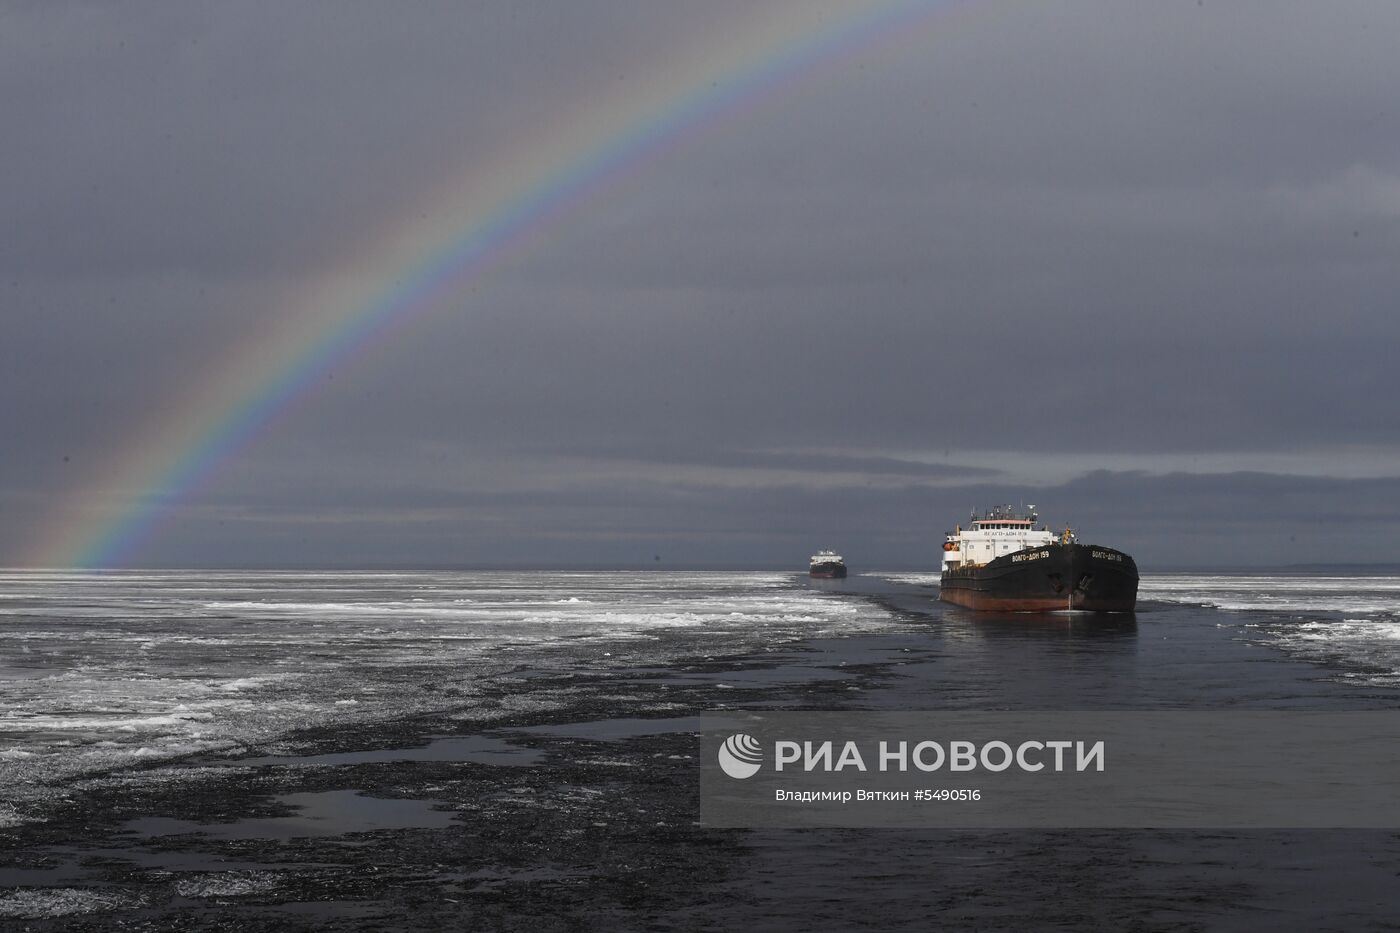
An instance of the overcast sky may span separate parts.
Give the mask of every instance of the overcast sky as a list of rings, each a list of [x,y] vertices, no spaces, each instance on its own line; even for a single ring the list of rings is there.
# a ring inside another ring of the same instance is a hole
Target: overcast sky
[[[334,379],[244,445],[175,508],[131,559],[153,565],[729,564],[801,567],[816,547],[840,548],[855,568],[937,566],[942,533],[976,506],[1033,501],[1047,519],[1135,554],[1143,567],[1400,559],[1400,3],[1372,2],[1003,3],[941,3],[912,30],[818,64],[693,128],[558,219],[467,287],[334,370]],[[512,158],[625,81],[642,89],[678,59],[752,23],[757,3],[564,2],[392,3],[10,2],[0,9],[0,563],[16,563],[138,434],[189,393],[232,343],[293,312],[287,298],[375,248],[389,221],[486,159]],[[797,39],[815,22],[809,5],[788,5]]]

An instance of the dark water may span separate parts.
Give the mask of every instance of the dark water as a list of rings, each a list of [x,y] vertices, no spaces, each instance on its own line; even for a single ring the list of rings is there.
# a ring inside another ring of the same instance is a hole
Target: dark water
[[[709,835],[648,816],[624,830],[607,813],[634,798],[681,807],[680,823],[693,821],[694,767],[688,733],[735,709],[1053,710],[1140,709],[1388,709],[1400,704],[1400,581],[1393,577],[1284,574],[1148,576],[1133,617],[992,615],[939,604],[931,575],[875,574],[818,582],[797,574],[572,574],[469,576],[233,575],[213,582],[166,574],[104,581],[15,580],[6,615],[0,767],[10,778],[0,809],[20,829],[63,818],[59,802],[128,787],[157,801],[111,835],[85,837],[79,823],[64,844],[20,851],[0,873],[0,923],[138,922],[159,930],[177,908],[189,928],[241,929],[257,897],[286,904],[270,921],[356,929],[437,929],[387,905],[410,897],[412,880],[321,909],[294,881],[309,865],[339,863],[356,832],[487,833],[495,847],[440,896],[420,895],[459,928],[584,929],[600,875],[627,879],[609,905],[609,925],[625,929],[1354,930],[1400,929],[1400,835],[1388,830],[1227,832],[778,830]],[[241,772],[207,756],[230,755],[266,785],[276,813],[221,812],[216,823],[161,809],[158,784],[195,787],[210,774],[236,789]],[[570,810],[529,812],[501,832],[500,815],[473,784],[454,801],[450,767],[476,768],[500,799],[558,789],[596,811],[565,832]],[[458,710],[468,723],[478,702],[531,717],[532,726],[455,735],[414,732],[416,718]],[[472,855],[460,840],[444,853],[424,835],[394,858],[431,864]],[[575,834],[599,848],[572,865],[569,850],[512,840]],[[481,877],[517,898],[506,914],[481,913]],[[597,744],[566,779],[551,776],[569,742]],[[364,767],[396,768],[393,795],[364,787]],[[205,756],[194,769],[138,767],[193,750]],[[331,731],[310,751],[286,738],[307,725]],[[591,787],[579,767],[596,764],[624,777]],[[684,861],[700,849],[714,877],[687,873]],[[121,884],[87,865],[127,864]],[[650,865],[651,888],[638,881],[638,865]],[[644,743],[673,734],[665,748]]]
[[[862,577],[847,582],[846,591],[878,599],[895,609],[927,620],[909,644],[937,655],[908,670],[880,696],[879,703],[897,709],[1163,709],[1167,708],[1354,709],[1400,707],[1400,691],[1391,684],[1400,667],[1400,626],[1391,615],[1400,602],[1388,589],[1380,590],[1365,622],[1354,609],[1311,608],[1236,609],[1197,604],[1207,591],[1226,601],[1219,583],[1211,589],[1198,585],[1199,577],[1149,578],[1136,613],[1129,616],[1074,614],[1008,614],[976,612],[936,601],[937,588]],[[1376,580],[1356,577],[1353,603],[1378,590]],[[1298,636],[1301,629],[1321,632],[1316,642],[1303,644]],[[1262,578],[1250,577],[1238,588],[1253,592]],[[1171,594],[1172,601],[1152,596]]]
[[[756,869],[741,882],[735,899],[754,908],[723,915],[752,929],[793,930],[795,919],[822,928],[906,928],[924,923],[945,929],[1400,930],[1400,833],[1377,831],[972,831],[804,830],[756,831],[750,835]],[[1198,578],[1154,581],[1133,617],[994,615],[933,603],[930,588],[854,577],[843,586],[929,620],[925,630],[878,639],[885,649],[919,655],[861,704],[882,709],[1387,709],[1396,707],[1393,578],[1327,582],[1331,600],[1256,608],[1208,606]],[[1214,601],[1237,605],[1242,591],[1271,593],[1301,588],[1254,577],[1213,582]],[[1326,633],[1331,626],[1340,634],[1330,646],[1299,645],[1299,628]],[[1324,586],[1310,577],[1301,587],[1316,591]]]

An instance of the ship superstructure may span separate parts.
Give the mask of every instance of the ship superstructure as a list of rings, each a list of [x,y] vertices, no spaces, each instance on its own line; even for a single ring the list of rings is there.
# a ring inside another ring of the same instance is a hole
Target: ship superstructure
[[[1039,521],[1033,505],[1022,513],[1004,505],[987,510],[982,516],[973,511],[966,530],[960,527],[946,535],[943,554],[942,569],[945,573],[951,568],[984,565],[999,557],[1029,548],[1053,543],[1058,537]]]

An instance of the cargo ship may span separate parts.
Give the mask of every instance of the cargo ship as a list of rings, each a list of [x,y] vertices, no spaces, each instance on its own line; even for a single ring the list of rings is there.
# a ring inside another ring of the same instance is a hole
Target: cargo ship
[[[1139,578],[1135,561],[1126,553],[1106,546],[1080,543],[1070,527],[1057,534],[1041,523],[1032,505],[1024,512],[1002,505],[980,514],[972,513],[967,530],[959,526],[944,537],[940,600],[973,609],[1020,612],[1075,611],[1124,613],[1134,611]]]
[[[847,568],[841,555],[829,550],[822,550],[810,558],[810,576],[814,578],[845,578],[847,574]]]

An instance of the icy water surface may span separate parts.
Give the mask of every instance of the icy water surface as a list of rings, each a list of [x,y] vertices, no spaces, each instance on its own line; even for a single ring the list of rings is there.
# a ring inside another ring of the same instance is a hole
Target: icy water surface
[[[173,571],[85,574],[0,572],[0,787],[0,824],[25,819],[26,803],[41,799],[74,775],[272,740],[285,732],[328,723],[381,720],[468,703],[481,679],[504,671],[584,663],[602,669],[665,671],[674,659],[710,653],[732,655],[830,636],[909,633],[947,658],[933,671],[909,671],[911,682],[889,700],[913,708],[942,706],[1066,708],[1267,704],[1286,705],[1384,705],[1400,681],[1400,576],[1145,575],[1136,617],[990,616],[939,605],[933,573],[870,573],[842,581],[810,581],[802,574],[709,572],[298,573]],[[1362,693],[1328,688],[1327,682],[1365,688]]]
[[[928,832],[850,831],[736,833],[695,828],[695,730],[733,709],[1392,709],[1400,700],[1400,577],[1295,574],[1146,575],[1135,616],[976,613],[939,603],[934,573],[863,573],[841,581],[813,581],[798,573],[164,573],[60,574],[0,572],[0,830],[24,844],[0,868],[0,921],[139,928],[414,929],[544,929],[559,917],[627,919],[620,929],[682,928],[695,915],[749,930],[920,928],[932,919],[972,929],[1393,929],[1400,837],[1393,833]],[[639,897],[637,866],[644,866],[648,895]],[[145,768],[191,752],[193,760]]]
[[[70,775],[266,740],[287,731],[331,722],[382,719],[466,702],[480,677],[562,655],[608,667],[672,652],[736,651],[831,633],[877,630],[892,623],[888,614],[871,604],[799,586],[792,575],[755,573],[218,573],[191,571],[76,574],[11,571],[0,574],[0,787],[0,823],[22,817],[23,803]]]
[[[1278,648],[1290,656],[1323,665],[1339,680],[1360,684],[1400,686],[1400,576],[1277,573],[1271,574],[1201,575],[1171,574],[1144,577],[1140,590],[1140,600],[1155,600],[1176,605],[1219,610],[1222,626],[1243,628],[1249,637]]]

